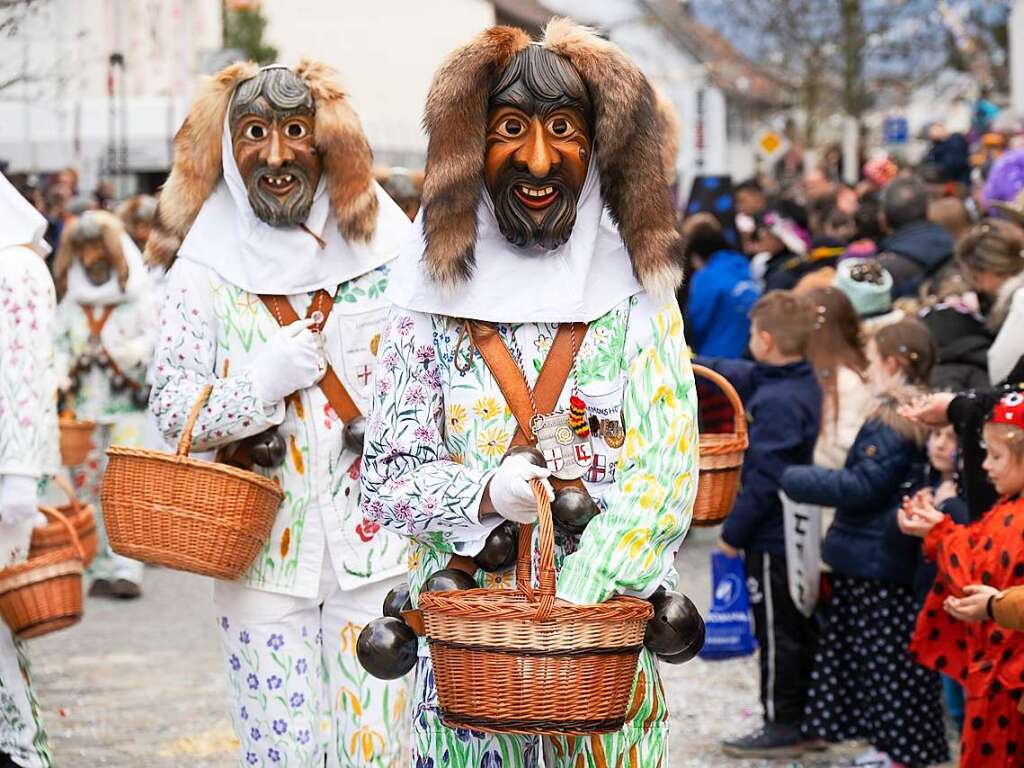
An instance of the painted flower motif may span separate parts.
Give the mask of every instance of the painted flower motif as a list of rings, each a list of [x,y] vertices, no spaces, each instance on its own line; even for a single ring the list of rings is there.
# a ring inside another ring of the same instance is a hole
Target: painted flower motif
[[[250,643],[250,636],[248,631],[242,630],[239,635],[239,640],[242,644],[247,645]]]
[[[419,363],[426,365],[435,359],[435,351],[433,347],[429,345],[422,345],[416,349],[416,358]]]
[[[480,764],[480,768],[502,768],[503,764],[502,758],[499,752],[493,750],[486,753],[483,757]]]
[[[398,331],[401,336],[407,336],[412,330],[414,326],[414,322],[412,318],[408,316],[404,316],[398,319]]]
[[[250,736],[253,741],[259,741],[262,737],[261,731],[257,727],[253,727],[250,731]]]
[[[540,354],[545,354],[550,350],[552,343],[552,338],[548,335],[540,334],[534,341],[535,347]]]
[[[381,365],[388,371],[392,371],[398,366],[399,360],[397,353],[390,349],[381,359]]]
[[[460,404],[453,404],[448,407],[447,414],[447,423],[449,432],[455,434],[461,434],[466,430],[467,412],[465,407]]]
[[[298,708],[302,706],[305,701],[304,695],[297,692],[292,695],[290,699],[290,703],[293,708]]]
[[[423,512],[432,516],[434,514],[440,509],[440,501],[437,496],[427,495],[420,500],[420,507]]]
[[[391,384],[390,380],[383,378],[377,379],[376,394],[379,397],[384,397],[391,391]]]
[[[340,653],[348,655],[355,653],[358,636],[363,628],[351,622],[347,622],[340,630]]]
[[[242,706],[240,710],[240,718],[243,720],[248,720],[249,716],[246,706]]]
[[[229,662],[232,669],[237,672],[240,668],[241,664],[239,659],[236,654],[232,654],[229,658]]]
[[[222,616],[219,621],[221,628],[225,631],[229,629],[229,620],[227,616]]]
[[[305,658],[301,658],[296,661],[295,665],[295,669],[296,673],[301,675],[306,673],[307,669],[307,662]]]
[[[283,735],[287,731],[288,727],[286,720],[280,719],[275,719],[272,724],[272,728],[275,734],[279,735]]]
[[[412,386],[407,391],[405,395],[405,403],[411,405],[422,405],[426,400],[426,395],[422,388],[418,386]]]
[[[428,444],[433,441],[435,434],[433,426],[429,425],[419,425],[414,431],[414,437],[416,441],[422,444]]]
[[[433,758],[429,757],[420,756],[416,756],[416,763],[415,768],[434,768],[434,762]]]
[[[360,539],[365,543],[371,542],[379,531],[381,527],[377,522],[366,517],[364,517],[361,523],[357,524],[355,530]]]
[[[267,680],[267,686],[269,690],[277,690],[281,688],[283,680],[279,676],[275,675],[271,675]]]
[[[247,752],[246,757],[246,762],[250,765],[256,765],[258,761],[258,756],[253,752]]]
[[[378,499],[369,500],[365,497],[363,497],[362,509],[364,516],[374,520],[380,519],[384,512],[384,504]]]
[[[481,430],[476,439],[476,447],[482,456],[489,458],[500,458],[505,452],[509,439],[506,430],[498,425]]]
[[[486,396],[478,399],[473,407],[474,412],[476,416],[484,420],[489,420],[499,415],[502,409],[495,397]]]
[[[413,509],[411,503],[405,499],[400,499],[394,503],[394,515],[397,520],[406,521],[411,521]]]
[[[272,762],[276,763],[280,762],[281,757],[280,753],[277,749],[273,748],[268,748],[268,757]]]
[[[368,726],[363,726],[351,735],[349,744],[348,755],[354,757],[362,757],[363,762],[370,763],[384,748],[384,739],[382,735]]]
[[[248,673],[247,679],[248,687],[252,690],[258,690],[259,684],[258,677],[253,673]]]
[[[309,729],[305,729],[297,732],[296,736],[296,740],[299,744],[304,745],[308,743],[311,739],[311,733]]]
[[[271,634],[266,643],[268,647],[275,651],[279,650],[284,644],[284,639],[282,634]]]

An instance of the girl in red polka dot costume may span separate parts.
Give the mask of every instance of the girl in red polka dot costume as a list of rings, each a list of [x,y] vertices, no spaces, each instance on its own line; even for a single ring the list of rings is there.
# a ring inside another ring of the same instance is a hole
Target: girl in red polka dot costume
[[[910,650],[920,663],[962,681],[967,697],[960,765],[965,767],[1024,766],[1024,716],[1019,712],[1024,685],[1024,633],[1010,631],[993,621],[992,605],[1003,590],[1024,582],[1024,394],[1017,392],[1005,396],[996,406],[983,431],[988,456],[983,465],[1001,500],[978,521],[968,526],[958,526],[936,509],[927,490],[906,501],[899,513],[900,528],[906,533],[922,537],[925,556],[936,561],[939,575],[919,617]]]

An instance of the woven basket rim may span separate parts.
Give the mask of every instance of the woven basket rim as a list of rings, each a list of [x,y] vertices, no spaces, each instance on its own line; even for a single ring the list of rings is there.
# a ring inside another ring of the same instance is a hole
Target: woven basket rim
[[[274,495],[280,503],[284,498],[284,493],[280,486],[271,480],[254,472],[223,464],[196,459],[186,456],[143,448],[120,446],[110,446],[107,451],[108,458],[139,459],[147,461],[157,461],[176,466],[206,472],[227,479],[237,480],[254,485]]]
[[[0,595],[60,576],[81,575],[84,570],[84,565],[76,550],[70,547],[65,547],[30,559],[27,561],[0,571]]]
[[[442,592],[421,592],[419,607],[426,614],[441,616],[457,615],[461,617],[468,611],[472,613],[472,619],[480,621],[507,620],[534,621],[539,602],[529,602],[519,590],[477,589]],[[548,617],[543,622],[559,621],[563,622],[574,621],[586,622],[629,621],[649,619],[654,609],[648,601],[629,596],[616,596],[603,603],[592,605],[579,605],[557,600]]]
[[[61,421],[59,419],[58,423],[59,429],[71,431],[87,431],[91,432],[96,426],[96,422],[87,420],[83,421],[78,420],[72,421],[65,420]]]

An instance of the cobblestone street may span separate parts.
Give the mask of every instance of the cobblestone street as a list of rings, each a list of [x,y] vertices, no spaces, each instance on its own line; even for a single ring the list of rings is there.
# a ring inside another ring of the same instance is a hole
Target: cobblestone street
[[[236,744],[226,714],[226,697],[211,606],[210,581],[162,569],[149,569],[144,599],[130,603],[89,600],[85,620],[75,628],[30,643],[29,649],[45,719],[51,735],[57,768],[104,766],[115,768],[230,768]],[[753,658],[712,664],[696,660],[680,667],[663,666],[673,717],[670,768],[730,766],[753,768],[762,764],[729,760],[720,754],[718,744],[722,738],[754,727],[758,722],[755,664]],[[714,540],[711,531],[692,532],[680,559],[683,588],[704,611],[709,603],[708,553]],[[862,750],[851,744],[802,765],[819,767],[841,763]]]

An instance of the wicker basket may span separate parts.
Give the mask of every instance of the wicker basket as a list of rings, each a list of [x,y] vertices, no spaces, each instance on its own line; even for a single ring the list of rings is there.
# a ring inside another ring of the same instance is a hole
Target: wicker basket
[[[83,552],[84,565],[87,569],[97,553],[98,540],[95,517],[92,505],[82,504],[77,498],[70,484],[62,476],[54,476],[54,480],[68,498],[69,503],[55,508],[68,519],[76,533]],[[72,546],[72,540],[63,524],[59,520],[33,528],[29,557],[34,558],[55,550]]]
[[[747,424],[744,406],[734,387],[720,374],[703,366],[693,365],[694,374],[704,377],[720,388],[731,404],[734,415],[734,432],[721,434],[709,433],[700,435],[700,460],[699,487],[693,511],[692,524],[696,526],[711,526],[719,524],[727,517],[733,506],[739,487],[744,454],[748,446]]]
[[[85,462],[92,447],[92,438],[95,427],[95,422],[89,421],[77,421],[72,411],[64,411],[58,420],[61,461],[64,466],[77,466]]]
[[[57,631],[77,623],[82,615],[83,596],[82,579],[84,555],[74,528],[68,519],[55,509],[40,507],[41,512],[64,527],[71,546],[55,549],[16,565],[0,571],[0,615],[18,639],[28,639]]]
[[[175,455],[146,449],[114,446],[107,451],[109,460],[102,487],[103,518],[112,550],[124,556],[165,567],[228,580],[238,579],[249,567],[269,537],[283,494],[278,484],[255,473],[233,467],[189,458],[192,430],[213,386],[205,387],[187,420]]]
[[[479,589],[420,594],[419,605],[433,664],[442,718],[446,725],[499,733],[581,735],[619,730],[624,722],[651,606],[647,601],[619,596],[599,605],[579,606],[555,601],[554,537],[550,505],[541,485],[533,483],[538,500],[540,533],[539,588],[531,588],[532,526],[521,526],[516,590]]]

